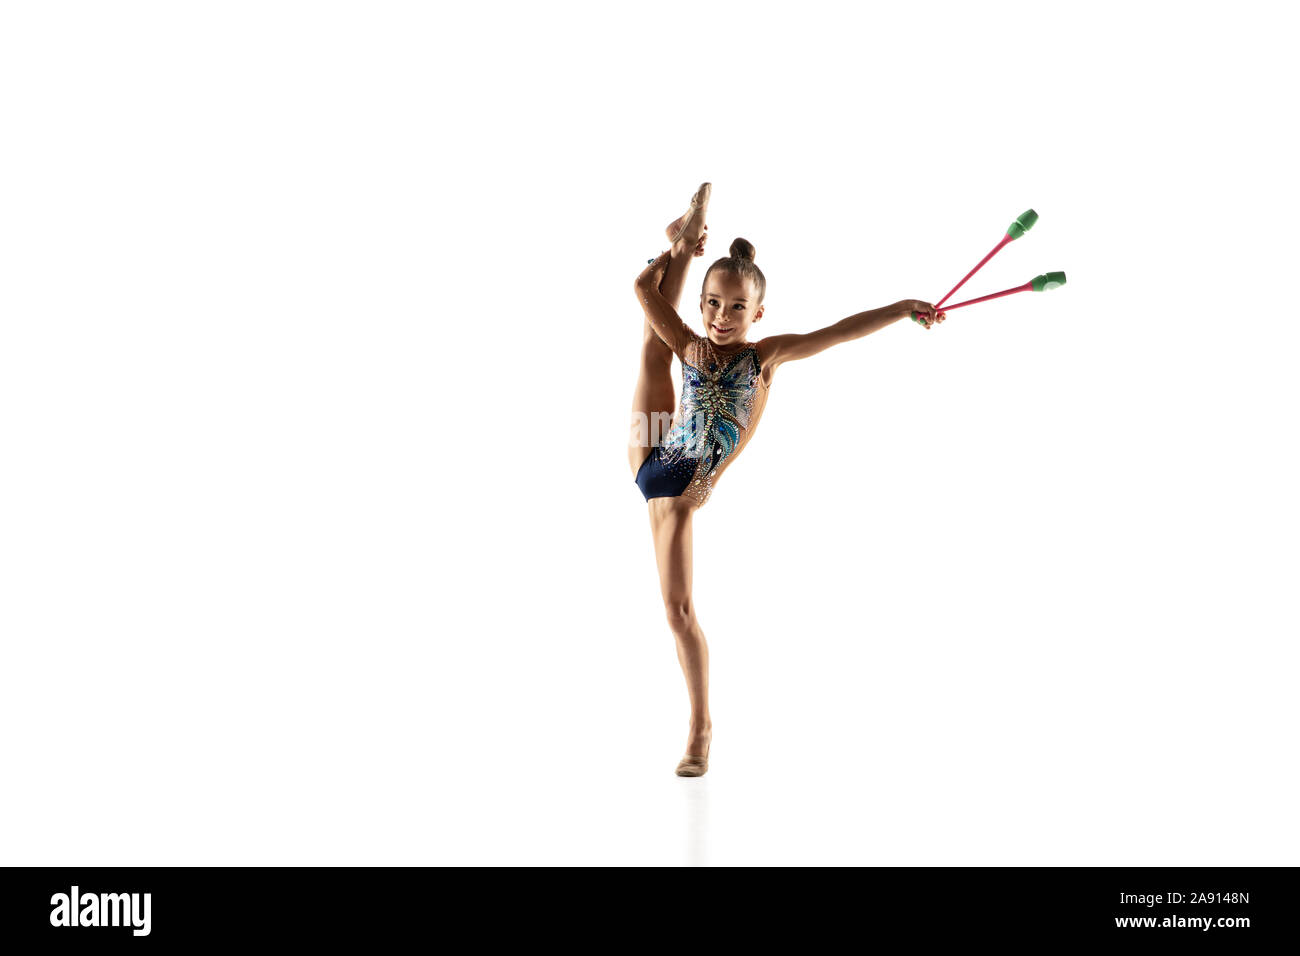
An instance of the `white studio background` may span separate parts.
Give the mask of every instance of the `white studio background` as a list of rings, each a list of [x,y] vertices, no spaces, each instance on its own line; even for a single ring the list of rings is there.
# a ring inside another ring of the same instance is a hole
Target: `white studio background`
[[[30,865],[372,864],[875,864],[1294,865],[1297,861],[1296,434],[1295,196],[1284,4],[779,4],[59,3],[5,6],[0,21],[0,476],[2,863]],[[691,273],[682,313],[698,329],[697,283],[737,234],[754,241],[770,287],[759,335],[810,330],[902,298],[937,299],[1031,206],[1042,219],[962,289],[979,295],[1064,269],[1067,287],[959,310],[930,332],[906,321],[778,372],[761,429],[695,520],[695,603],[712,651],[713,766],[700,781],[671,775],[686,738],[687,697],[660,601],[645,506],[628,473],[623,449],[643,320],[631,284],[700,180],[714,182],[708,253]]]

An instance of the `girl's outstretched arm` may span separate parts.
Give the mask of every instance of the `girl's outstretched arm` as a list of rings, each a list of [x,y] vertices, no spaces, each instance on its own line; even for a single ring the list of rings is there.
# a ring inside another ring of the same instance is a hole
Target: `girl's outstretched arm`
[[[928,328],[947,317],[941,311],[936,318],[934,306],[921,300],[906,299],[885,307],[855,314],[814,332],[774,335],[761,340],[760,347],[764,364],[778,365],[784,362],[810,357],[834,345],[842,344],[869,334],[911,315],[914,310],[920,314],[922,323]]]
[[[660,284],[671,255],[671,249],[663,253],[643,270],[636,280],[635,286],[637,297],[652,328],[674,353],[680,356],[684,348],[693,340],[695,336],[660,290]]]

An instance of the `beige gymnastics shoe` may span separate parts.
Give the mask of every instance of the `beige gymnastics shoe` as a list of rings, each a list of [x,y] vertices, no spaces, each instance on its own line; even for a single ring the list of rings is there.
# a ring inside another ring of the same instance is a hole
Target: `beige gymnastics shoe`
[[[703,776],[708,771],[708,750],[711,746],[711,742],[704,755],[698,755],[686,754],[679,762],[675,771],[676,775],[694,777]]]
[[[707,239],[705,218],[711,193],[711,183],[704,182],[692,197],[687,211],[667,227],[665,232],[669,240],[675,246],[679,244],[688,248],[693,248],[696,256],[703,255],[703,243]]]

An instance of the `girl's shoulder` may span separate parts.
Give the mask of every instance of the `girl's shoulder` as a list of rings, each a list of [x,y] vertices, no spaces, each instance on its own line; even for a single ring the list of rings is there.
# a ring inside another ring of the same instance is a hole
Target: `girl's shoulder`
[[[771,353],[764,348],[765,339],[754,344],[755,361],[758,371],[758,377],[761,384],[764,389],[770,388],[777,365],[772,360]]]
[[[775,360],[775,344],[771,335],[754,343],[756,361],[759,367],[764,386],[770,386],[772,377],[778,364]]]

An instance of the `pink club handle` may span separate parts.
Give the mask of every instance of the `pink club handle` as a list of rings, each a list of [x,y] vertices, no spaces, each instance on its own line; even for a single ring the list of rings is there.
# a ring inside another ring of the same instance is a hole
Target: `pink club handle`
[[[940,310],[936,305],[936,310],[945,312],[954,309],[1020,292],[1033,291],[1033,283],[1030,281],[1021,286],[983,296],[955,304],[947,306]]]
[[[977,265],[942,298],[935,304],[936,310],[941,310],[944,303],[1000,250],[1007,244],[1012,241],[1012,237],[1008,232],[1000,241]]]

